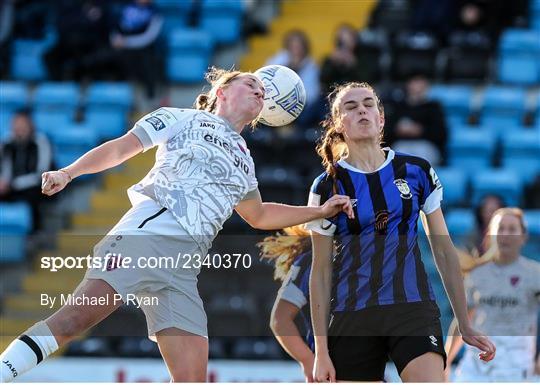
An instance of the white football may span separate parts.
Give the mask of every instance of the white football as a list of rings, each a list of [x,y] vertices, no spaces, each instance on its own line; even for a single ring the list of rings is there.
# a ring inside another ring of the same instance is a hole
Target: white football
[[[288,124],[295,120],[301,113],[306,103],[306,92],[302,80],[294,71],[287,67],[279,65],[270,65],[258,69],[254,74],[263,82],[265,89],[264,105],[259,118],[261,123],[274,127],[281,126]]]

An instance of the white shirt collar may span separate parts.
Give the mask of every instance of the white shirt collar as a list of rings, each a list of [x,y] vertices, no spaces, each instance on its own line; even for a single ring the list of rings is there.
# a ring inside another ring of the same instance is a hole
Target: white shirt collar
[[[393,150],[388,147],[384,147],[383,150],[388,152],[386,159],[380,167],[376,170],[372,172],[368,172],[357,168],[353,166],[348,163],[343,159],[340,159],[337,163],[337,164],[346,169],[356,172],[365,174],[369,174],[374,173],[379,171],[385,167],[394,159],[395,153]]]

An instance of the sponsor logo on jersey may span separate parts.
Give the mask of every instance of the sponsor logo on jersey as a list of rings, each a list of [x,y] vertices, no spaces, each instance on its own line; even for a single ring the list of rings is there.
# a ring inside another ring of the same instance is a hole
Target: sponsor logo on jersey
[[[519,305],[519,301],[517,298],[513,297],[494,296],[490,296],[488,297],[484,297],[479,300],[480,304],[486,305],[503,308],[503,309],[507,307],[515,307]]]
[[[214,124],[210,122],[208,122],[202,121],[200,125],[200,128],[210,128],[215,129],[215,124]]]
[[[402,199],[411,199],[412,197],[411,191],[407,181],[404,179],[395,179],[393,183],[395,184],[399,191]]]
[[[433,346],[438,346],[437,342],[437,338],[434,336],[433,335],[429,336],[429,337],[431,344],[435,345]]]
[[[156,131],[159,131],[165,128],[166,127],[164,122],[159,118],[155,116],[151,116],[147,118],[144,120],[151,124]]]
[[[236,154],[233,150],[234,147],[229,143],[223,140],[222,138],[216,137],[208,133],[204,135],[204,140],[208,142],[213,143],[224,149],[228,153],[233,157],[234,162],[234,166],[242,170],[245,174],[249,174],[249,166],[243,161],[241,157]]]
[[[387,210],[381,210],[376,213],[375,220],[375,228],[377,232],[381,235],[382,235],[386,234],[389,214]]]

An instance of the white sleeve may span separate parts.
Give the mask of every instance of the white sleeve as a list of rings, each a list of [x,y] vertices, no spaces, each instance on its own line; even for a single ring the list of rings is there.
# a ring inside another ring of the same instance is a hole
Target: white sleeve
[[[289,272],[277,294],[277,300],[284,300],[291,303],[300,309],[307,304],[307,300],[303,293],[293,282],[300,270],[300,266],[296,266],[292,265]]]
[[[331,236],[335,234],[336,229],[336,225],[326,219],[322,218],[323,219],[317,219],[307,223],[304,227],[307,229],[323,235]],[[316,207],[320,206],[321,196],[313,192],[310,192],[308,202],[308,206],[312,207]]]
[[[434,169],[430,167],[430,180],[427,188],[429,188],[430,192],[421,208],[422,211],[427,215],[435,211],[441,207],[441,203],[443,198],[443,188],[441,183]]]
[[[161,108],[146,115],[137,121],[131,131],[141,142],[145,151],[153,147],[164,143],[184,129],[183,121],[186,116],[194,113],[194,110],[186,109]]]

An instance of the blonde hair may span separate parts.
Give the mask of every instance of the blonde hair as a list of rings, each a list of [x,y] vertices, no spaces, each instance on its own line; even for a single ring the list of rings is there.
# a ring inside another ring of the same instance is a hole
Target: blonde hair
[[[489,222],[486,233],[484,237],[484,243],[486,246],[486,251],[483,255],[479,256],[476,250],[471,254],[462,251],[458,251],[458,255],[460,260],[460,265],[463,272],[468,272],[479,266],[492,261],[497,257],[498,251],[493,242],[493,240],[497,235],[500,222],[502,217],[506,215],[514,216],[519,220],[523,235],[526,235],[528,231],[523,212],[520,208],[514,207],[505,207],[499,209],[494,212]]]
[[[380,100],[373,87],[369,84],[365,82],[349,82],[335,87],[328,97],[328,101],[330,108],[330,112],[322,124],[325,131],[316,148],[317,153],[322,159],[323,165],[327,173],[332,177],[335,182],[336,176],[335,160],[345,156],[347,152],[347,146],[345,142],[343,134],[338,132],[337,129],[341,124],[341,120],[340,101],[343,95],[350,90],[356,88],[361,88],[369,90],[374,94],[380,114],[384,117],[384,109]],[[383,131],[381,127],[380,142],[382,144],[383,135]],[[334,181],[334,191],[336,188]]]
[[[283,281],[287,275],[296,257],[305,251],[310,247],[310,241],[309,232],[305,229],[303,225],[299,225],[291,227],[285,228],[282,233],[278,233],[273,236],[268,236],[256,245],[261,249],[261,256],[264,258],[275,260],[274,280]]]

